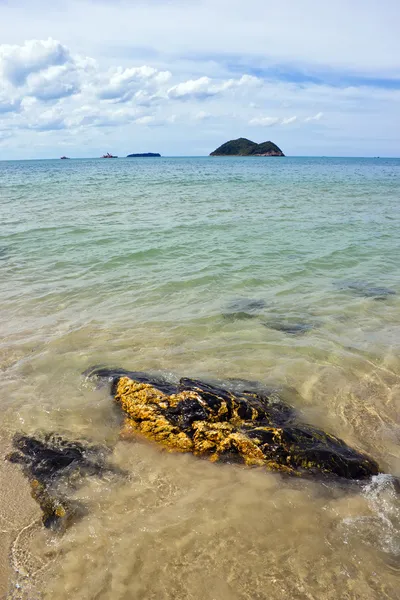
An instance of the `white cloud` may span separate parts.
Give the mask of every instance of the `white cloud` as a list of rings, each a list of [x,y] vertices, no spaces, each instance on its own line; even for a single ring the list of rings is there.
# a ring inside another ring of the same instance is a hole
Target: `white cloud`
[[[179,84],[169,89],[167,93],[169,98],[178,98],[182,99],[193,98],[202,99],[216,94],[220,91],[219,87],[212,85],[212,80],[208,77],[204,76],[196,80],[190,80]]]
[[[268,127],[273,126],[279,123],[280,119],[276,117],[260,117],[258,118],[254,118],[249,121],[249,125]]]
[[[155,58],[142,64],[132,50],[130,58],[107,46],[107,37],[103,55],[94,52],[95,59],[86,57],[82,49],[53,39],[28,41],[21,44],[0,45],[0,133],[8,156],[20,157],[22,148],[29,157],[36,145],[42,143],[43,153],[47,150],[44,141],[49,140],[48,152],[62,143],[75,144],[70,151],[76,155],[87,152],[89,138],[121,155],[120,144],[127,144],[127,151],[133,151],[132,138],[144,148],[151,136],[152,144],[165,143],[164,153],[189,154],[211,150],[228,139],[245,135],[249,125],[260,128],[260,137],[262,142],[262,128],[275,126],[274,141],[289,154],[366,153],[370,147],[372,155],[398,152],[400,125],[397,118],[400,90],[368,85],[335,86],[323,83],[289,81],[262,74],[255,70],[240,70],[237,61],[230,70],[220,62],[218,56],[203,60]],[[321,137],[321,125],[312,127],[323,119],[324,132]],[[113,139],[116,145],[115,149],[108,145]],[[199,125],[209,119],[208,127]],[[310,123],[306,137],[303,130]],[[66,0],[69,10],[71,0]]]
[[[104,81],[99,87],[97,94],[100,99],[109,100],[116,100],[124,102],[132,99],[136,94],[145,96],[147,101],[152,97],[147,90],[156,90],[171,79],[171,73],[168,71],[161,71],[149,66],[140,66],[142,67],[125,68],[119,67],[111,70],[108,74],[101,77]]]
[[[314,121],[318,121],[323,117],[323,113],[322,112],[318,112],[316,115],[308,117],[303,120],[306,122]]]
[[[49,67],[62,65],[68,62],[70,58],[69,50],[59,42],[50,38],[47,40],[34,40],[26,41],[23,46],[2,44],[0,47],[0,72],[4,78],[14,86],[21,86],[25,84],[27,78],[30,74],[39,72]]]
[[[57,100],[80,92],[80,79],[78,71],[70,66],[61,65],[63,66],[54,66],[40,72],[29,74],[27,78],[27,88],[26,93],[40,100],[46,101],[51,100]]]
[[[10,98],[3,97],[3,99],[0,95],[0,114],[10,113],[13,112],[17,112],[20,110],[21,102],[19,99],[17,100]]]
[[[168,98],[185,100],[192,99],[202,100],[222,93],[233,88],[248,87],[252,87],[262,84],[259,78],[249,75],[244,75],[238,79],[231,79],[219,81],[211,79],[210,77],[204,76],[195,80],[189,80],[174,86],[167,91]]]
[[[250,119],[249,124],[255,126],[259,126],[268,127],[276,125],[289,125],[294,123],[298,121],[298,116],[292,116],[290,117],[258,117]],[[319,121],[323,115],[322,111],[316,115],[311,117],[307,117],[303,119],[304,122]]]
[[[147,115],[149,116],[144,116],[139,118],[135,120],[135,123],[139,125],[150,125],[155,124],[156,120],[154,116],[151,116]]]
[[[286,125],[291,124],[297,121],[297,116],[293,116],[288,118],[283,118],[281,121],[281,123],[282,125]]]
[[[194,119],[197,121],[202,121],[210,119],[213,115],[211,113],[201,110],[194,115]]]

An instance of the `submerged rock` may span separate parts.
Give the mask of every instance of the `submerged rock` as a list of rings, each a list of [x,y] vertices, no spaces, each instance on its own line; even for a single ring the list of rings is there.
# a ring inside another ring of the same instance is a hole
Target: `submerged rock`
[[[274,322],[267,322],[262,324],[268,328],[283,332],[287,334],[294,335],[302,335],[315,328],[313,324],[307,323],[296,323]]]
[[[235,393],[225,388],[187,378],[181,379],[174,392],[165,392],[165,382],[154,380],[144,374],[139,374],[140,378],[131,377],[127,371],[92,369],[89,374],[111,380],[111,389],[115,400],[126,415],[123,437],[142,436],[159,444],[171,452],[190,452],[197,456],[207,458],[213,462],[232,462],[263,467],[268,470],[297,475],[312,474],[335,475],[349,479],[364,479],[379,472],[378,464],[369,457],[349,447],[340,439],[310,425],[295,422],[295,414],[292,407],[272,396],[250,389]]]
[[[43,513],[43,522],[46,527],[60,530],[65,528],[72,521],[84,514],[84,507],[77,502],[68,498],[65,491],[67,487],[76,488],[85,476],[102,476],[104,472],[116,471],[107,466],[106,461],[109,450],[103,446],[93,445],[85,441],[69,441],[54,433],[38,434],[34,437],[23,435],[16,435],[13,440],[13,444],[16,450],[6,457],[11,462],[21,464],[24,474],[29,478],[32,497],[38,502]]]
[[[241,320],[245,320],[257,318],[266,305],[265,301],[261,299],[241,298],[233,298],[228,304],[223,314],[223,318],[230,321]]]
[[[386,300],[389,296],[396,295],[396,291],[392,289],[388,288],[384,286],[377,286],[371,285],[365,282],[359,281],[342,281],[337,284],[338,288],[342,290],[348,291],[358,296],[369,298],[376,300]]]
[[[266,302],[262,299],[244,298],[238,297],[240,298],[235,298],[230,301],[227,306],[227,311],[238,312],[242,312],[257,313],[261,311],[266,307]]]
[[[243,311],[239,311],[235,312],[227,312],[222,314],[223,319],[227,321],[233,322],[234,321],[241,321],[254,319],[258,317],[258,316],[259,315],[250,313]]]

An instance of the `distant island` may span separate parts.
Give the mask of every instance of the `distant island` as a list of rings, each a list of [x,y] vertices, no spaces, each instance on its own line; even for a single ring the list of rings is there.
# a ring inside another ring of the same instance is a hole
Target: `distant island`
[[[150,158],[153,157],[161,157],[161,154],[157,153],[152,153],[148,152],[150,153],[141,153],[131,154],[127,155],[127,158],[146,157]]]
[[[211,152],[210,156],[281,156],[281,157],[285,156],[279,147],[271,141],[267,141],[259,144],[245,138],[237,138],[239,139],[229,141],[218,147],[215,151]]]

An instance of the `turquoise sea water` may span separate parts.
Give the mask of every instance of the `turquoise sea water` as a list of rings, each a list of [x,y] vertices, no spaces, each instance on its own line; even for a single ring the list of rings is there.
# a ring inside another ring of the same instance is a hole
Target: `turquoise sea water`
[[[289,386],[298,392],[291,400],[309,422],[324,427],[377,458],[384,472],[400,475],[400,159],[286,158],[282,159],[214,158],[184,158],[0,162],[0,290],[1,334],[0,349],[2,428],[5,439],[17,430],[57,429],[102,440],[116,437],[117,425],[107,393],[90,390],[79,374],[90,365],[98,363],[140,370],[161,370],[174,376],[243,377]],[[236,554],[227,532],[215,563],[232,564],[233,574],[222,583],[215,598],[396,598],[395,576],[399,568],[399,504],[387,478],[351,500],[323,503],[314,488],[290,490],[271,475],[263,476],[283,498],[277,515],[270,497],[252,507],[254,518],[267,512],[272,521],[281,519],[281,545],[276,549],[254,530],[253,562]],[[143,589],[117,570],[118,559],[109,572],[125,591],[111,594],[108,578],[96,593],[91,589],[83,567],[60,567],[58,598],[68,583],[78,598],[126,598],[136,589],[137,597],[196,598],[197,580],[189,578],[189,561],[177,577],[190,587],[174,589],[170,569],[147,571]],[[222,493],[218,513],[240,548],[240,530],[249,510],[242,498],[225,514]],[[109,535],[124,536],[112,502],[96,510],[110,519],[110,530],[98,534],[97,559],[100,566]],[[320,560],[321,580],[304,577],[303,554],[292,547],[293,528],[298,527],[299,544],[310,549],[310,562]],[[190,521],[180,521],[171,498],[160,495],[163,519],[178,523],[179,536],[191,535]],[[88,528],[79,524],[77,538],[62,551],[81,558]],[[207,567],[208,530],[200,528],[200,565]],[[173,565],[178,540],[166,536],[167,564]],[[233,566],[243,560],[251,574],[241,582]],[[152,472],[159,459],[150,452],[141,458]],[[206,471],[211,488],[203,490],[204,497],[218,486],[218,478]],[[245,481],[257,498],[261,479]],[[300,521],[285,530],[293,506]],[[191,482],[198,467],[190,462],[186,471]],[[261,554],[267,555],[270,578],[267,582]],[[129,505],[129,492],[125,489],[120,506]],[[137,544],[152,547],[143,532]],[[229,481],[228,488],[235,498],[235,482]],[[301,519],[310,521],[310,530],[304,530]],[[200,500],[191,511],[204,510]],[[175,469],[168,456],[165,469]],[[203,589],[201,598],[213,598]],[[330,591],[335,580],[338,593]]]

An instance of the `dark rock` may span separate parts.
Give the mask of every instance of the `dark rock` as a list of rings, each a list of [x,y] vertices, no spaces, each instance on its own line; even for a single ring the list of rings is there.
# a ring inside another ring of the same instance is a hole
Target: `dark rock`
[[[258,314],[253,314],[242,311],[238,312],[231,312],[223,313],[222,315],[223,319],[231,322],[234,321],[239,321],[250,320],[256,318],[257,318]]]
[[[235,298],[230,301],[227,306],[228,311],[236,312],[240,312],[257,313],[262,310],[266,307],[266,303],[263,299],[241,298]]]
[[[149,384],[166,394],[173,394],[177,392],[178,388],[177,384],[160,375],[154,375],[143,372],[130,371],[119,368],[108,368],[97,365],[86,370],[83,375],[89,379],[96,382],[101,386],[110,383],[112,393],[114,393],[114,388],[117,384],[120,378],[124,376],[139,382]]]
[[[61,530],[68,526],[71,521],[75,520],[84,514],[84,507],[66,496],[65,491],[69,487],[76,488],[86,476],[96,476],[101,477],[105,473],[118,472],[107,465],[107,457],[110,451],[105,447],[91,444],[86,441],[69,441],[54,433],[38,434],[34,437],[25,435],[16,435],[13,440],[13,444],[16,450],[5,457],[11,462],[22,465],[23,472],[29,478],[33,498],[37,501],[43,512],[43,522],[46,527]]]
[[[265,307],[267,303],[262,299],[240,298],[235,298],[229,302],[223,314],[223,318],[230,321],[239,320],[246,320],[256,318]]]
[[[314,325],[307,323],[295,323],[273,322],[267,322],[262,324],[268,328],[283,332],[284,333],[292,335],[303,335],[314,328]]]
[[[187,378],[181,379],[176,393],[170,394],[160,391],[159,382],[151,383],[151,377],[141,376],[141,381],[119,374],[118,370],[112,370],[112,394],[126,415],[125,437],[140,435],[158,443],[170,451],[189,452],[212,461],[237,462],[287,474],[302,475],[333,475],[348,479],[363,479],[380,472],[377,463],[364,454],[349,447],[340,439],[312,426],[296,422],[296,414],[290,406],[271,395],[261,393],[251,389],[234,392],[227,388]],[[96,369],[92,369],[91,375],[96,377]]]
[[[386,300],[388,297],[396,294],[395,290],[382,286],[374,286],[369,284],[365,282],[350,281],[350,282],[343,281],[336,284],[340,290],[348,291],[358,296],[369,298],[376,300]]]

